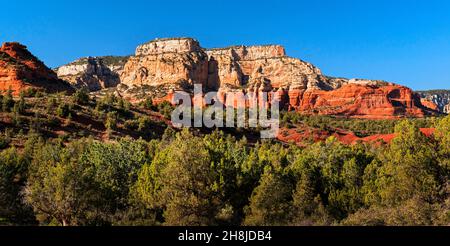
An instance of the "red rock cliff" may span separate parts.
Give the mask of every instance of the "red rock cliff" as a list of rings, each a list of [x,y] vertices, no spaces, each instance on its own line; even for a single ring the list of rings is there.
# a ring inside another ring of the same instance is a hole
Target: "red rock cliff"
[[[310,114],[333,115],[360,118],[392,118],[405,116],[410,117],[422,117],[430,113],[420,102],[420,98],[409,88],[397,85],[391,85],[371,86],[367,85],[347,84],[338,89],[329,91],[319,90],[307,90],[300,95],[296,104],[289,106],[300,112]]]
[[[58,79],[56,74],[52,70],[47,67],[27,50],[26,46],[16,43],[4,43],[0,49],[0,91],[4,92],[5,91],[11,89],[14,95],[18,95],[23,90],[30,88],[34,88],[50,92],[67,90],[71,90],[71,87],[66,83]]]
[[[206,85],[208,74],[208,58],[205,52],[200,47],[196,40],[188,38],[180,38],[178,39],[158,39],[137,47],[135,56],[131,57],[126,64],[123,72],[121,76],[121,81],[123,86],[131,87],[144,86],[160,86],[171,85],[175,88],[186,86],[191,86],[198,83]]]
[[[155,92],[181,89],[185,86],[190,87],[194,84],[202,84],[206,90],[220,90],[221,101],[228,105],[236,105],[234,99],[227,100],[226,92],[241,91],[248,93],[255,93],[259,96],[263,92],[275,92],[274,97],[280,99],[282,108],[289,110],[294,110],[307,114],[339,115],[348,117],[371,118],[422,117],[433,112],[422,104],[419,97],[409,88],[381,81],[335,78],[324,76],[318,68],[307,62],[287,56],[284,47],[277,45],[255,46],[236,46],[227,48],[204,50],[197,41],[187,38],[178,39],[159,39],[140,46],[136,50],[136,55],[129,59],[121,76],[122,84],[118,87],[129,97],[133,97],[132,93],[143,93],[138,87],[145,87],[148,93],[152,93],[151,97],[166,98],[167,92],[158,97]]]

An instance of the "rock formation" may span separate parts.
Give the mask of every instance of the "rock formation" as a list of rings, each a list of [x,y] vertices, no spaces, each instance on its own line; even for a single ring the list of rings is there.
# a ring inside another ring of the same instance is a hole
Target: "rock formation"
[[[12,90],[13,95],[18,95],[23,90],[34,88],[38,90],[43,90],[48,92],[67,91],[71,91],[72,89],[70,85],[61,80],[58,79],[56,74],[27,50],[27,47],[18,43],[10,42],[12,43],[7,42],[2,45],[0,49],[0,91],[4,92],[10,89]]]
[[[234,88],[243,86],[248,87],[255,86],[259,87],[262,83],[266,82],[271,85],[267,88],[278,88],[285,87],[305,89],[309,87],[333,89],[333,85],[328,83],[328,79],[322,75],[320,69],[310,64],[299,59],[293,58],[287,56],[283,47],[278,45],[268,45],[266,46],[238,46],[227,48],[206,50],[210,61],[209,70],[208,85],[213,88],[216,87],[229,87]]]
[[[121,77],[122,85],[128,87],[133,87],[146,85],[151,86],[157,86],[170,85],[175,88],[182,89],[190,87],[194,84],[200,84],[205,85],[208,77],[208,58],[205,52],[200,46],[198,42],[193,39],[187,38],[182,38],[178,39],[161,39],[155,40],[137,47],[135,56],[131,57],[126,64]]]
[[[128,60],[121,76],[121,84],[118,91],[123,96],[136,99],[135,95],[139,94],[141,99],[148,93],[154,98],[167,98],[167,90],[181,90],[190,91],[194,83],[204,85],[205,91],[211,90],[220,91],[221,101],[227,105],[236,105],[234,101],[227,101],[226,93],[239,91],[247,93],[253,93],[258,96],[263,92],[273,92],[273,96],[279,99],[283,108],[309,114],[339,115],[347,117],[372,118],[392,118],[404,116],[419,117],[432,113],[433,110],[422,105],[420,97],[408,88],[384,81],[335,78],[323,75],[319,69],[310,63],[295,58],[287,57],[284,47],[277,45],[255,46],[235,46],[227,48],[204,50],[196,40],[189,38],[158,39],[142,45],[136,49],[136,54]]]
[[[87,88],[91,91],[97,91],[103,89],[117,86],[120,82],[120,74],[122,73],[124,66],[128,59],[128,57],[112,56],[107,56],[105,57],[92,57],[82,58],[69,64],[60,67],[56,69],[58,77],[72,84],[74,87],[79,88],[83,87]]]
[[[421,97],[422,98],[436,105],[437,105],[439,111],[443,113],[450,113],[450,90],[430,90],[428,91],[419,91],[417,92]]]
[[[420,103],[420,98],[409,88],[397,85],[371,85],[347,84],[335,90],[328,91],[320,90],[306,90],[301,97],[298,105],[290,105],[298,111],[311,114],[332,115],[360,118],[369,118],[373,119],[378,118],[391,118],[403,116],[418,117],[422,117],[429,113]]]
[[[437,111],[441,111],[441,110],[438,105],[437,105],[432,101],[428,99],[424,98],[420,98],[421,102],[422,105],[432,110]]]

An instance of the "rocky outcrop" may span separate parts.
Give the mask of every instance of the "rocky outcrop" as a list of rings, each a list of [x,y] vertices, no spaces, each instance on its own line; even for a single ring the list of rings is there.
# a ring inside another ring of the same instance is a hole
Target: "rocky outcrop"
[[[199,84],[206,85],[208,74],[208,57],[197,41],[189,38],[181,38],[179,39],[159,39],[142,45],[137,47],[135,56],[131,57],[126,64],[121,77],[122,87],[130,89],[141,86],[161,86],[168,85],[178,89],[185,89],[190,87],[194,84]]]
[[[89,89],[91,91],[97,91],[103,89],[117,86],[120,82],[120,76],[129,57],[109,56],[104,57],[92,57],[82,58],[69,64],[60,67],[55,69],[59,78],[67,81],[75,87],[80,88],[84,87]]]
[[[275,97],[279,99],[282,107],[288,110],[294,110],[308,114],[336,115],[348,117],[369,118],[421,117],[434,111],[422,105],[420,97],[408,88],[383,81],[371,80],[335,78],[326,76],[315,66],[307,62],[287,56],[284,47],[277,45],[255,46],[235,46],[227,48],[203,50],[197,41],[189,38],[158,39],[137,47],[135,56],[130,58],[124,68],[121,78],[122,83],[119,87],[119,93],[129,98],[136,98],[136,92],[143,99],[148,91],[152,97],[166,98],[166,93],[159,97],[154,91],[181,90],[189,91],[194,84],[202,84],[206,90],[219,90],[220,100],[227,105],[236,105],[236,100],[227,98],[226,93],[238,91],[256,95],[261,102],[260,95],[264,92],[273,92],[270,97]]]
[[[70,85],[61,80],[58,79],[56,74],[28,51],[26,46],[14,42],[10,43],[4,43],[0,49],[0,91],[4,92],[5,91],[11,89],[14,95],[18,95],[21,91],[32,88],[49,92],[68,91],[72,91]]]
[[[199,42],[191,38],[168,38],[164,39],[157,39],[149,42],[145,44],[141,45],[136,48],[136,56],[142,56],[159,54],[166,53],[183,53],[200,52],[203,50],[200,46]]]
[[[450,90],[432,90],[428,91],[419,91],[417,92],[421,97],[422,98],[435,104],[440,112],[449,114],[450,112]]]
[[[306,113],[311,114],[332,115],[359,118],[366,118],[377,119],[392,118],[404,116],[413,117],[421,117],[433,113],[423,107],[418,96],[409,88],[397,85],[371,85],[347,84],[338,89],[329,91],[319,90],[306,90],[303,94],[298,105],[291,105],[295,110]]]
[[[420,101],[421,99],[421,104],[429,109],[436,111],[440,111],[439,106],[434,103],[434,102],[430,100],[425,98],[421,98]]]
[[[311,64],[294,58],[287,57],[284,48],[278,45],[269,45],[267,46],[253,46],[249,47],[243,46],[238,46],[221,49],[212,49],[206,51],[210,60],[208,83],[209,86],[214,88],[230,86],[232,87],[251,86],[260,86],[262,81],[269,81],[271,87],[276,88],[290,86],[297,86],[301,88],[306,88],[307,84],[315,85],[325,80],[320,70]]]

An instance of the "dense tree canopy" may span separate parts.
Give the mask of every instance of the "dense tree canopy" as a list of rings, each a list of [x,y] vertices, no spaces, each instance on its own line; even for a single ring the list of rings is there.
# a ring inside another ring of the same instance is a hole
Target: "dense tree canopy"
[[[319,142],[300,147],[267,140],[251,144],[245,138],[237,139],[218,130],[205,135],[185,129],[177,132],[169,127],[161,138],[148,141],[123,138],[116,141],[100,141],[86,138],[68,143],[58,139],[46,140],[32,135],[22,149],[7,148],[0,152],[0,224],[75,225],[340,225],[448,225],[450,221],[449,177],[450,173],[450,116],[436,121],[436,133],[428,138],[420,132],[416,121],[402,120],[395,125],[396,138],[389,144],[364,144],[344,145],[332,137],[323,142]],[[77,95],[76,100],[85,102],[83,95]]]

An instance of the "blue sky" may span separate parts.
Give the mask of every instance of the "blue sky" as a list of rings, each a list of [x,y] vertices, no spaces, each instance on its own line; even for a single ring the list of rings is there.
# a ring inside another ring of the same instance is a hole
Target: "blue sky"
[[[218,47],[239,44],[249,45],[258,44],[281,44],[286,47],[288,55],[306,60],[321,68],[324,74],[338,77],[380,79],[400,83],[415,89],[450,89],[450,0],[416,0],[320,0],[230,1],[210,0],[172,1],[141,1],[137,0],[117,1],[46,1],[37,1],[2,1],[0,19],[0,42],[18,41],[28,46],[30,50],[48,65],[54,67],[85,56],[118,55],[132,54],[137,45],[158,37],[172,37],[187,36],[197,38],[205,48]]]

